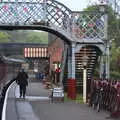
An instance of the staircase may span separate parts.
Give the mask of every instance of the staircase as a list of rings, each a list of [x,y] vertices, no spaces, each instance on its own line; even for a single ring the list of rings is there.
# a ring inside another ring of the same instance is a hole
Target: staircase
[[[76,78],[77,84],[76,82],[79,93],[80,92],[82,92],[83,80],[83,67],[84,67],[83,65],[85,61],[84,57],[82,56],[87,56],[86,59],[87,74],[87,85],[89,89],[89,87],[90,81],[93,75],[93,72],[95,71],[93,71],[95,67],[97,59],[98,56],[96,51],[95,48],[89,47],[85,48],[82,48],[79,52],[75,54],[76,66]]]

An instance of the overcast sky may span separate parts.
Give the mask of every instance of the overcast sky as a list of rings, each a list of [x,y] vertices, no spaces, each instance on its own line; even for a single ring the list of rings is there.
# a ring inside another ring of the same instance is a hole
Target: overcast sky
[[[80,11],[84,8],[86,7],[88,2],[87,1],[89,0],[56,0],[62,3],[72,10]]]
[[[74,11],[75,10],[75,11],[82,11],[84,8],[86,8],[88,4],[89,5],[92,2],[93,3],[99,4],[99,1],[106,1],[106,0],[55,0],[60,2],[62,3],[65,5],[69,8]],[[92,1],[90,2],[90,1]]]

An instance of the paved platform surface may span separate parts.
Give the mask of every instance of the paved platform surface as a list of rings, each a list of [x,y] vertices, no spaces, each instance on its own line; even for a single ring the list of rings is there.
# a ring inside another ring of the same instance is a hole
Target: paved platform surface
[[[6,116],[7,119],[5,120],[107,120],[106,117],[110,116],[108,115],[110,114],[104,111],[99,112],[99,113],[94,110],[86,105],[72,102],[56,103],[51,103],[49,99],[50,91],[45,89],[44,88],[42,83],[38,82],[31,81],[27,89],[27,95],[25,100],[19,98],[19,89],[17,85],[15,84],[12,86],[9,92],[9,93]],[[112,120],[114,119],[110,119],[108,120]]]

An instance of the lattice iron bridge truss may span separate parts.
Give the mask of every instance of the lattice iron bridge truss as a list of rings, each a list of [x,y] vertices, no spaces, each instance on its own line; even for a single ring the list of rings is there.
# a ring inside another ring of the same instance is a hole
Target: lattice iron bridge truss
[[[105,18],[103,13],[98,13],[78,12],[74,12],[62,4],[54,0],[15,0],[17,1],[11,0],[4,0],[0,2],[0,26],[10,25],[14,26],[21,25],[19,26],[32,25],[44,25],[51,28],[58,28],[63,30],[80,40],[81,39],[99,39],[103,40],[105,38],[104,31]]]

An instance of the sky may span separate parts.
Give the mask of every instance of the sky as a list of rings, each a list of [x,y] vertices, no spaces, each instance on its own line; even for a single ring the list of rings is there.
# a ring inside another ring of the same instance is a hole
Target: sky
[[[83,8],[87,7],[88,1],[89,0],[56,0],[62,3],[72,10],[75,11],[73,10],[78,11],[82,11]]]
[[[72,10],[75,11],[82,11],[85,7],[86,9],[87,5],[89,5],[91,3],[99,4],[99,1],[107,1],[105,0],[55,0],[58,1],[62,3]],[[91,1],[91,2],[90,3],[90,1]]]

